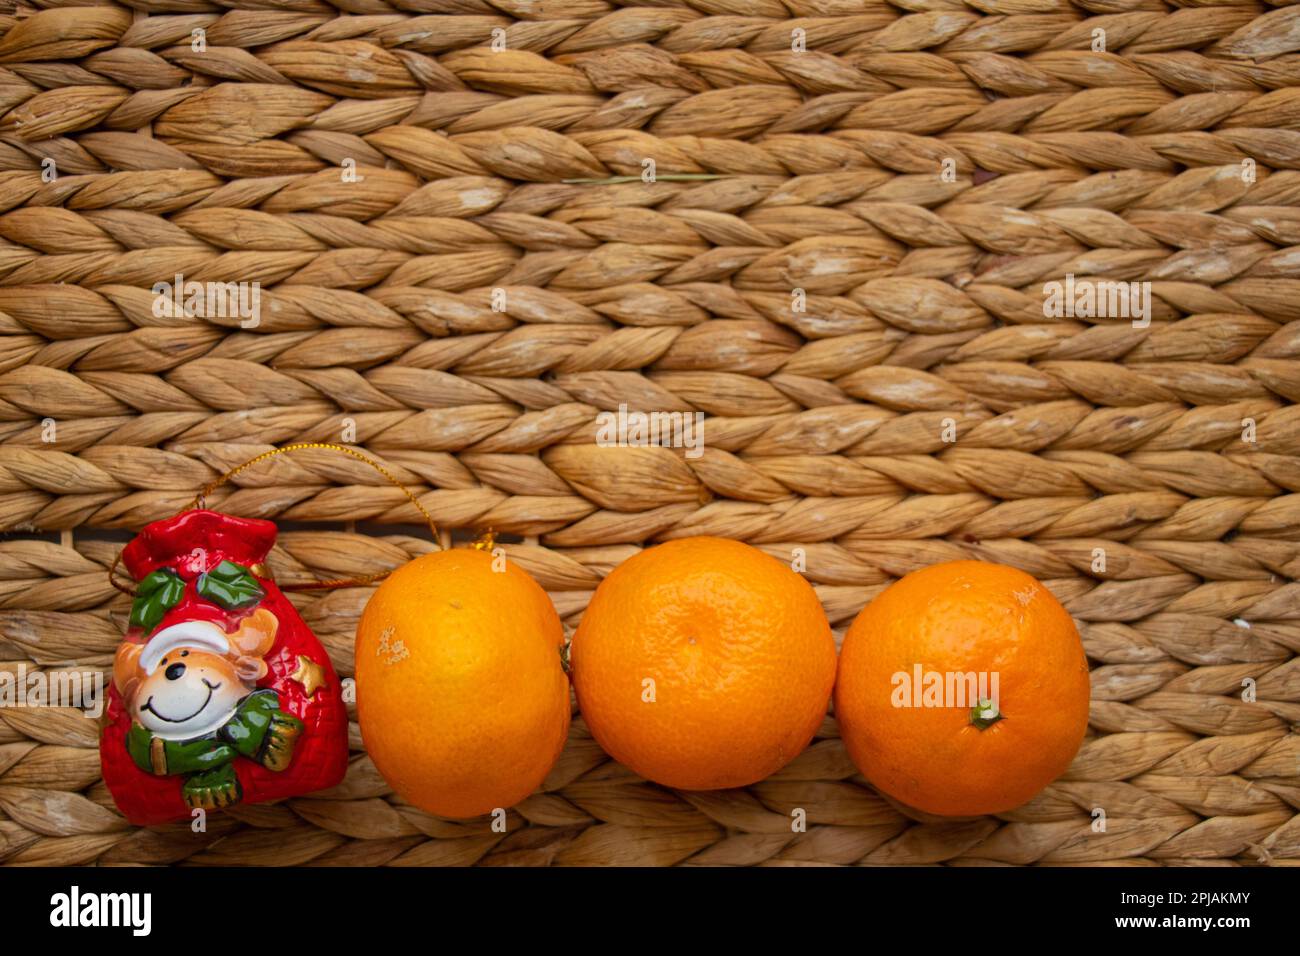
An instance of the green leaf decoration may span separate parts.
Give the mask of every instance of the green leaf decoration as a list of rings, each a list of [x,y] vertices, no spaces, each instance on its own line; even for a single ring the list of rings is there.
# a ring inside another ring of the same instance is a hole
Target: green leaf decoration
[[[197,591],[202,597],[229,610],[255,604],[263,598],[265,592],[248,568],[226,560],[199,577],[197,584]]]
[[[130,625],[143,628],[146,634],[152,631],[158,624],[166,613],[180,601],[183,596],[185,588],[184,581],[175,573],[166,569],[160,569],[151,573],[140,582],[132,607],[129,621]]]

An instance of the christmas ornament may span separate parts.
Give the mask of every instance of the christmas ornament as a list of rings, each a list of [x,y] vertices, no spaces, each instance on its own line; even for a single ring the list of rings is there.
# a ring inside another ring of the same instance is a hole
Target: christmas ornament
[[[133,594],[128,630],[116,653],[100,748],[103,776],[116,804],[132,823],[145,826],[191,817],[197,812],[280,799],[338,785],[345,773],[348,759],[347,718],[339,680],[323,647],[272,579],[264,562],[278,531],[271,521],[241,518],[198,507],[146,526],[118,557],[137,586],[125,588],[110,571],[114,585]],[[239,466],[205,489],[196,506],[217,486],[266,457],[306,448],[331,449],[369,463],[400,487],[400,483],[375,462],[344,446],[305,444],[276,449]],[[366,579],[318,582],[298,588],[339,587],[380,578],[375,574]]]

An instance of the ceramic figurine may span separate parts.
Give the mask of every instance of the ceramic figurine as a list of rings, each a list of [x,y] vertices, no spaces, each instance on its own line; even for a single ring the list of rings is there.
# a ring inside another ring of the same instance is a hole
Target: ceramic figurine
[[[341,781],[347,765],[347,719],[338,678],[322,646],[270,578],[264,561],[276,538],[276,526],[270,521],[238,518],[207,510],[191,510],[147,526],[123,551],[122,564],[137,583],[128,632],[116,654],[100,749],[104,778],[117,805],[132,823],[150,826],[241,803],[260,803],[334,786]]]

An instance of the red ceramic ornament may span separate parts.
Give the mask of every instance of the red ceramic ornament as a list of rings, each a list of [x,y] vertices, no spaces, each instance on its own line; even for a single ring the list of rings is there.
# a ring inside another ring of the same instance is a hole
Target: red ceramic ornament
[[[102,774],[117,805],[133,825],[152,825],[193,817],[195,809],[216,810],[235,804],[271,801],[338,785],[348,765],[347,718],[339,680],[322,645],[271,579],[262,563],[276,539],[276,526],[270,521],[238,518],[207,510],[192,510],[149,525],[124,549],[122,561],[137,586],[130,627],[117,653],[100,744]]]

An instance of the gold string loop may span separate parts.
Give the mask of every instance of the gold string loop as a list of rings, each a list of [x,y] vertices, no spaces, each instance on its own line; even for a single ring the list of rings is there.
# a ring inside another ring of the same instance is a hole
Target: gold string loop
[[[176,513],[205,508],[208,496],[239,474],[263,461],[281,454],[303,450],[329,450],[347,455],[370,466],[390,483],[402,491],[423,517],[431,530],[436,548],[442,549],[438,537],[439,533],[434,519],[414,494],[383,465],[353,448],[337,444],[321,442],[301,442],[284,446],[262,453],[231,469],[201,489],[192,502]],[[369,584],[386,577],[391,571],[383,571],[346,579],[333,579],[302,584],[290,584],[282,586],[280,591],[294,591],[332,589]],[[124,548],[117,553],[108,572],[110,582],[117,590],[134,597],[135,589],[120,582],[117,575]]]

